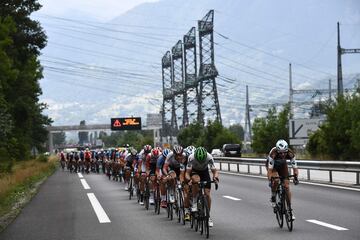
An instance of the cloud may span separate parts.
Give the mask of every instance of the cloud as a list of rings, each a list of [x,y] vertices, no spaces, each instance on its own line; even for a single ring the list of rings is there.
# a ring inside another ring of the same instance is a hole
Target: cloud
[[[159,0],[75,0],[77,1],[72,0],[52,1],[40,0],[40,2],[43,6],[40,12],[46,14],[60,16],[70,15],[74,16],[79,15],[87,15],[95,18],[100,21],[108,21],[143,3],[150,2],[156,2]]]

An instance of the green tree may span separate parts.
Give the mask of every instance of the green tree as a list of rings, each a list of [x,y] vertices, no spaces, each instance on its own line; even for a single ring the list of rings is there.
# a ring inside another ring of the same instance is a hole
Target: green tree
[[[289,131],[288,124],[290,116],[289,107],[288,105],[285,105],[284,109],[278,114],[275,108],[269,109],[266,118],[257,118],[255,119],[252,127],[253,137],[252,147],[255,152],[261,153],[265,153],[269,151],[274,145],[278,139],[283,139],[288,141],[288,133]]]
[[[230,132],[234,133],[242,142],[244,139],[244,127],[243,129],[242,125],[238,124],[233,124],[232,126],[231,124],[229,128]]]
[[[177,137],[180,145],[185,146],[193,145],[197,146],[201,146],[205,147],[209,151],[215,148],[221,148],[223,144],[228,143],[241,143],[240,139],[233,133],[228,129],[224,127],[217,121],[211,122],[210,120],[205,127],[204,127],[197,123],[190,124],[187,128],[182,129]]]
[[[199,123],[195,123],[197,122],[191,124],[187,127],[182,129],[177,136],[177,139],[180,145],[184,146],[197,145],[197,146],[201,144],[201,140],[200,140],[204,131],[204,127]]]
[[[40,51],[46,44],[46,37],[38,22],[30,19],[30,15],[35,11],[39,10],[41,6],[36,0],[14,1],[16,0],[2,0],[0,7],[0,68],[1,72],[0,77],[0,98],[6,112],[5,116],[10,119],[10,137],[4,140],[3,144],[11,152],[10,155],[17,159],[24,159],[28,158],[32,147],[41,148],[47,137],[46,126],[50,124],[52,120],[41,114],[46,106],[39,103],[39,97],[41,94],[41,89],[38,81],[42,78],[42,70],[38,58]]]
[[[352,160],[356,159],[360,159],[360,88],[353,94],[340,97],[333,104],[329,106],[326,112],[327,117],[325,122],[320,127],[310,138],[306,149],[314,156],[324,155],[336,159]]]

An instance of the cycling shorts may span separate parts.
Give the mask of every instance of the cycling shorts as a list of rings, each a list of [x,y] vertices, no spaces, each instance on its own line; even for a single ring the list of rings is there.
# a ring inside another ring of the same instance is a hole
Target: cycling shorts
[[[196,175],[198,175],[200,177],[200,181],[207,181],[207,185],[206,183],[205,188],[211,189],[211,184],[210,182],[211,180],[208,168],[206,169],[201,171],[197,171],[193,169],[192,168],[191,176]]]

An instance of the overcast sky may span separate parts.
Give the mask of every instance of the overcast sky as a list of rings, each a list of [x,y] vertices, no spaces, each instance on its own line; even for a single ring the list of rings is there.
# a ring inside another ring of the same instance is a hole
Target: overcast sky
[[[43,6],[39,13],[52,15],[55,16],[62,16],[71,14],[72,12],[78,15],[82,15],[94,18],[99,21],[105,22],[111,20],[111,19],[120,15],[140,4],[148,2],[156,2],[160,0],[63,0],[59,1],[53,0],[40,0],[40,2]],[[72,16],[76,18],[78,16]]]

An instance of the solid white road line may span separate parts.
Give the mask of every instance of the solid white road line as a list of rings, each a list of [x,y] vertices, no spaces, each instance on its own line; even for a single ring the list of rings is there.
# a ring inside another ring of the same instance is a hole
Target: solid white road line
[[[97,216],[100,223],[109,223],[111,222],[109,218],[99,202],[94,194],[95,193],[87,193],[88,197]]]
[[[306,221],[316,224],[326,227],[337,230],[341,231],[348,230],[349,230],[349,229],[338,226],[323,222],[316,220],[306,220]]]
[[[230,196],[224,196],[222,197],[226,198],[236,201],[240,201],[241,199]]]
[[[77,173],[79,177],[79,178],[83,178],[83,175],[81,173]]]
[[[360,188],[347,187],[336,185],[331,185],[324,183],[316,183],[312,182],[300,181],[301,184],[312,185],[318,186],[331,188],[348,190],[352,191],[356,191],[360,192]],[[267,177],[266,176],[256,175],[252,175],[244,174],[240,173],[223,171],[219,171],[220,173],[230,175],[241,176],[254,178],[267,179]]]
[[[85,179],[80,179],[81,182],[85,190],[86,189],[90,189],[90,187],[86,181]]]

